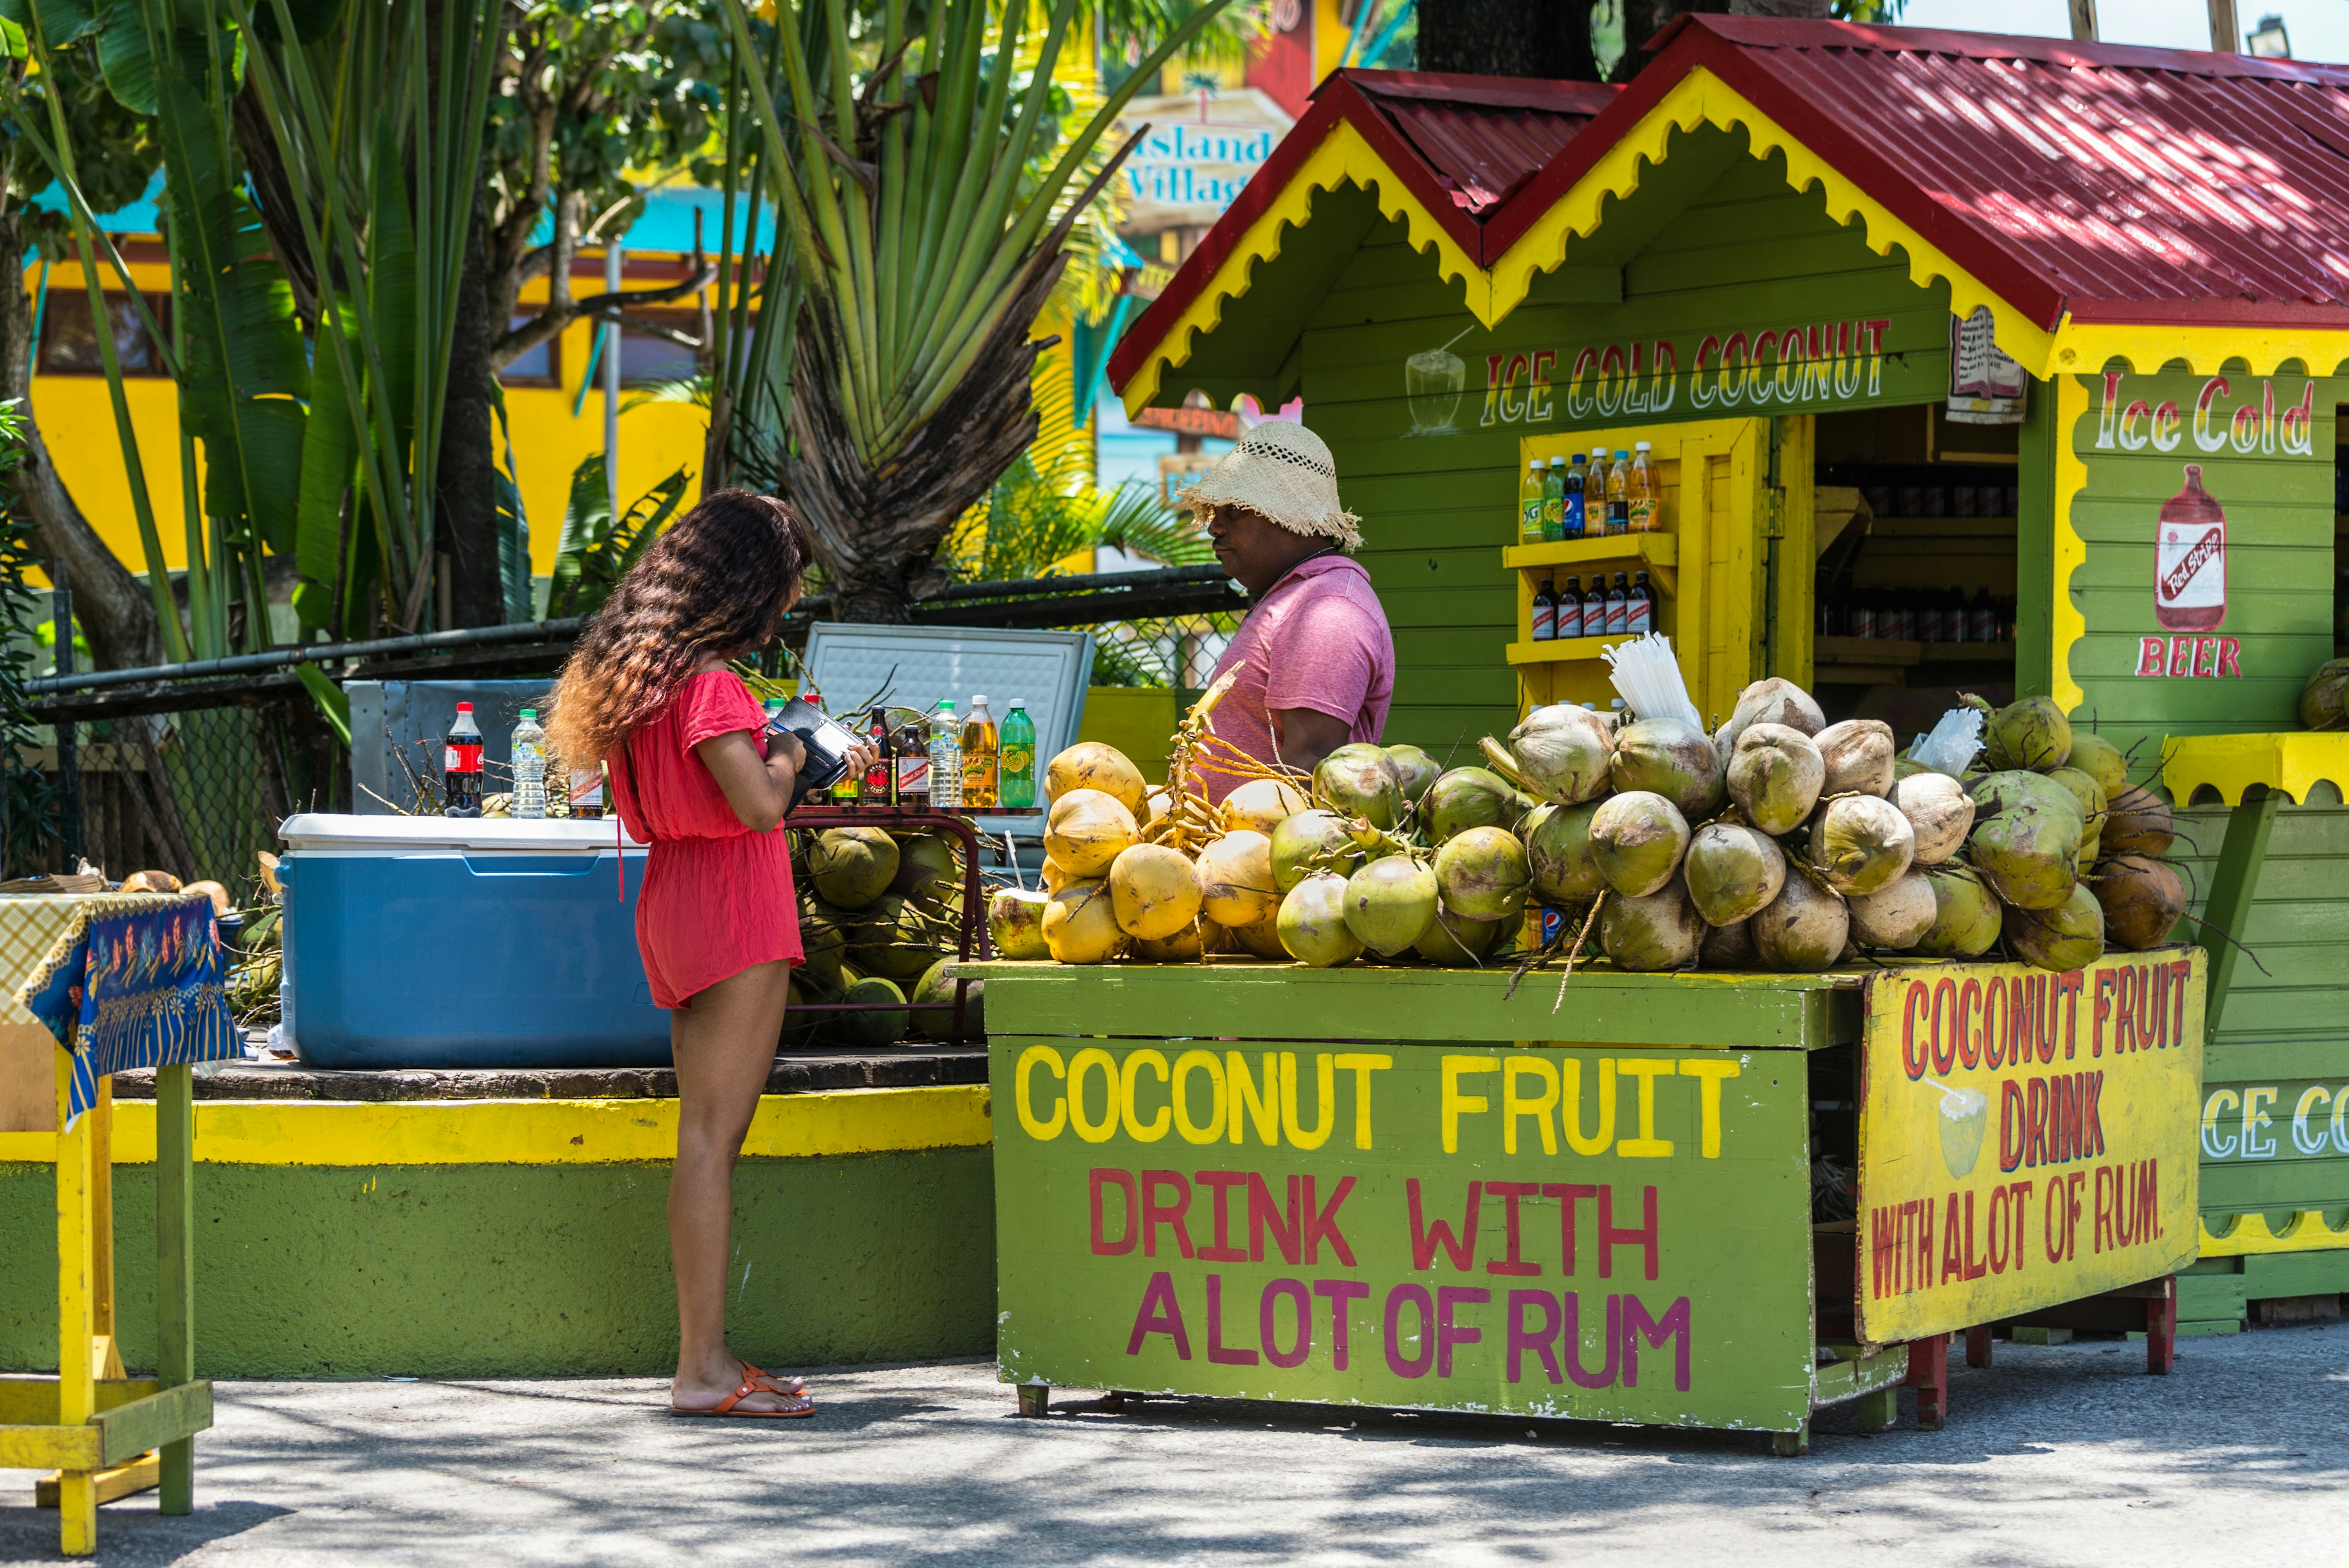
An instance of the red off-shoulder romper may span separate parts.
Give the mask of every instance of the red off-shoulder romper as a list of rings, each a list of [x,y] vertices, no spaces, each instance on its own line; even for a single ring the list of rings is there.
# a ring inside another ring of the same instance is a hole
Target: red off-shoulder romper
[[[636,933],[653,1000],[663,1008],[689,1008],[694,995],[753,965],[780,960],[797,965],[804,960],[787,839],[782,828],[758,833],[742,824],[694,748],[702,741],[737,730],[750,731],[762,757],[766,751],[765,710],[737,675],[719,670],[693,676],[656,716],[632,734],[608,763],[613,798],[629,835],[651,847],[635,917]]]

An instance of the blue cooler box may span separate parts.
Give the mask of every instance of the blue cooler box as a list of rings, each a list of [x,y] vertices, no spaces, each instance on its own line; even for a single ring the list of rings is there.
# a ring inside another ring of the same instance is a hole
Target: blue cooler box
[[[303,1061],[326,1068],[598,1068],[668,1066],[669,1015],[653,1005],[634,934],[635,903],[647,869],[644,847],[616,848],[615,823],[304,813],[284,821],[284,1028]],[[619,897],[618,866],[626,859],[626,899]]]

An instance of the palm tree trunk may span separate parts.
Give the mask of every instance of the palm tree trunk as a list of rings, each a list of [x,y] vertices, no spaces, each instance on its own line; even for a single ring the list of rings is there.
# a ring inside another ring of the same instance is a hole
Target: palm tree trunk
[[[468,229],[459,287],[437,479],[438,551],[448,558],[451,573],[451,628],[498,624],[504,619],[496,505],[495,379],[491,353],[508,324],[492,317],[486,214],[477,210]]]
[[[10,479],[18,500],[37,526],[42,550],[65,566],[73,593],[75,614],[98,667],[145,667],[162,662],[160,631],[151,597],[87,521],[57,470],[43,440],[30,396],[33,322],[29,297],[21,285],[0,287],[0,398],[19,399],[24,411],[25,444],[19,469]],[[0,278],[21,280],[24,274],[25,232],[21,214],[0,215]]]

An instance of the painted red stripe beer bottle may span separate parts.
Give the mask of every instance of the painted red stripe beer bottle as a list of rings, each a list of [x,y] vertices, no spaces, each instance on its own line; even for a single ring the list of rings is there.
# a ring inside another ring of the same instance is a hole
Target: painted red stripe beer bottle
[[[2222,508],[2203,488],[2201,464],[2186,464],[2182,489],[2162,506],[2158,525],[2155,595],[2157,615],[2161,626],[2173,631],[2201,631],[2220,627],[2225,617],[2225,515]]]

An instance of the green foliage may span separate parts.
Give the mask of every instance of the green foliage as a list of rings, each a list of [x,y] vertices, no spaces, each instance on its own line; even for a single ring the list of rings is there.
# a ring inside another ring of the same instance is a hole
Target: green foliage
[[[0,405],[0,874],[14,875],[40,864],[45,858],[40,846],[54,803],[54,792],[42,770],[21,763],[20,749],[37,743],[26,687],[36,628],[44,624],[41,597],[25,584],[25,571],[42,558],[36,541],[36,524],[16,502],[10,479],[22,461],[24,420],[20,404],[12,401]]]
[[[669,523],[688,485],[688,472],[682,467],[630,504],[617,520],[613,517],[604,454],[594,453],[574,469],[550,589],[547,619],[595,614],[606,601],[615,586]]]

